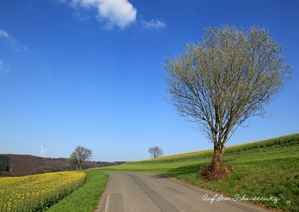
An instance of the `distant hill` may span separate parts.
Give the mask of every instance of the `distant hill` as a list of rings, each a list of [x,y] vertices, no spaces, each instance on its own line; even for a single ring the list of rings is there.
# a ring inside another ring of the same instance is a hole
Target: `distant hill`
[[[48,172],[60,171],[71,170],[75,170],[76,168],[75,164],[70,164],[68,158],[47,158],[28,155],[4,154],[0,154],[0,176],[21,176],[34,174],[38,174]],[[105,166],[118,165],[124,163],[120,161],[118,162],[105,162],[87,161],[82,164],[82,169],[101,167]]]

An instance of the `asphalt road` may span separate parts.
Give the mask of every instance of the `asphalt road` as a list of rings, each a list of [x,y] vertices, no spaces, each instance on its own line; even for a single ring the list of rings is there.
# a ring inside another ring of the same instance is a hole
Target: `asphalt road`
[[[134,173],[112,172],[106,172],[110,177],[106,189],[101,198],[97,212],[179,212],[219,212],[261,212],[266,210],[250,204],[244,204],[244,201],[238,200],[237,201],[206,190],[191,186],[169,177],[161,175],[146,173]]]

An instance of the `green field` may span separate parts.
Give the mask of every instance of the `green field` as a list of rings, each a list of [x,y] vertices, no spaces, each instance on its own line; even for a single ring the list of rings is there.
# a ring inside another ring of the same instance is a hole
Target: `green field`
[[[84,185],[74,192],[56,204],[50,207],[47,211],[52,212],[93,212],[97,208],[100,196],[104,192],[108,178],[108,175],[95,169],[91,169],[84,171],[86,174],[86,181]]]
[[[228,197],[244,198],[238,201],[245,201],[258,204],[264,207],[278,209],[284,211],[299,211],[299,133],[262,141],[227,147],[222,161],[227,165],[232,165],[234,169],[225,180],[213,182],[204,181],[198,177],[198,172],[210,163],[212,157],[213,151],[209,150],[189,153],[169,156],[153,159],[126,163],[122,165],[102,168],[102,170],[148,172],[166,174],[192,184],[219,192]]]

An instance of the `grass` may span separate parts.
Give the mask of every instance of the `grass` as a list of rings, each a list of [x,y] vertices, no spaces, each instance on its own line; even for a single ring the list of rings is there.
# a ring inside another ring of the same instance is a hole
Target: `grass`
[[[95,211],[98,205],[99,200],[102,193],[104,192],[108,178],[108,175],[102,172],[97,169],[90,169],[85,171],[86,175],[86,181],[84,185],[74,192],[62,200],[58,203],[49,208],[47,211],[52,212],[62,212],[60,211],[67,212],[90,212]]]
[[[285,211],[299,211],[299,134],[294,134],[267,140],[239,145],[225,148],[227,149],[223,157],[223,162],[228,165],[232,165],[234,169],[226,179],[214,182],[204,181],[198,177],[198,171],[209,164],[212,158],[213,150],[209,150],[176,155],[147,160],[126,163],[122,165],[102,168],[106,170],[126,171],[147,172],[166,174],[186,182],[205,188],[216,191],[228,197],[234,197],[240,201],[245,201],[254,203],[269,208]]]

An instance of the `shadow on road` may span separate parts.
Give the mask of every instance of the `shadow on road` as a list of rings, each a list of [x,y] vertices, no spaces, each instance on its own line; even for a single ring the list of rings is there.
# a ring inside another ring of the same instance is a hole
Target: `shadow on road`
[[[164,179],[168,178],[172,178],[170,176],[163,174],[156,174],[150,177],[153,177],[151,178],[159,179],[163,179],[166,178]]]

